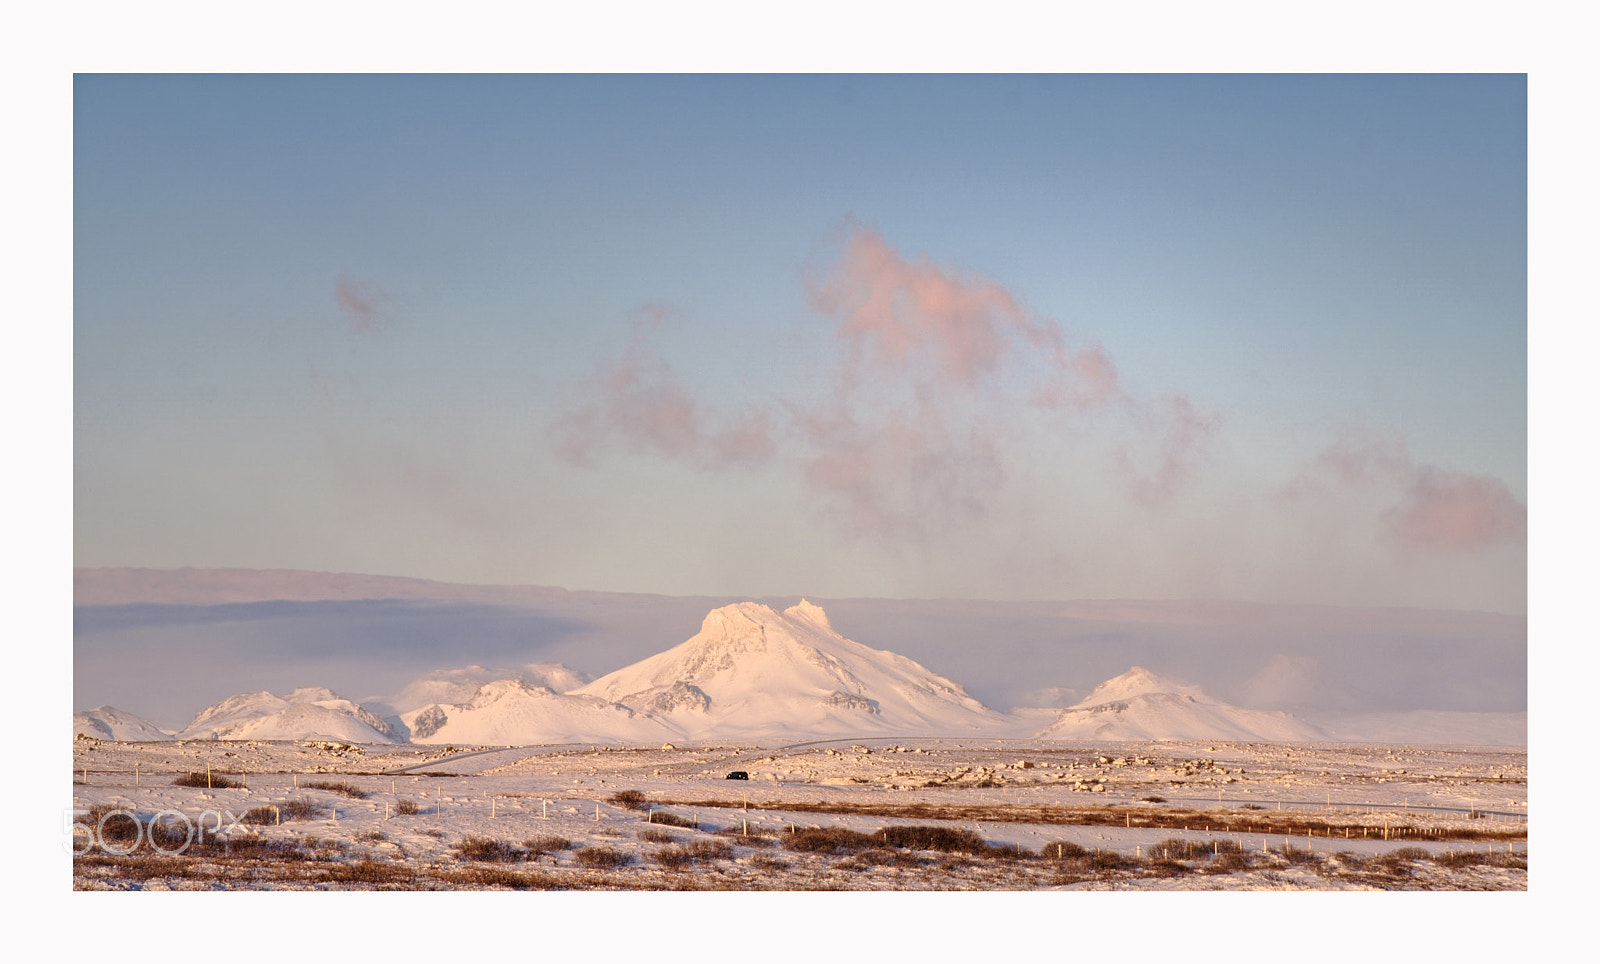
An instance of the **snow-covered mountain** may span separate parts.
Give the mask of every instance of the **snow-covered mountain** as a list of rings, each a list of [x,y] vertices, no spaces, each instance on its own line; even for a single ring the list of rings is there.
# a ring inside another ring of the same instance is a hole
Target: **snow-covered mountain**
[[[156,741],[173,739],[173,735],[136,715],[105,704],[90,710],[75,713],[73,717],[74,738],[81,734],[98,739],[124,741]]]
[[[556,693],[550,688],[507,678],[482,685],[469,699],[458,703],[435,703],[400,715],[413,743],[466,743],[508,745],[524,745],[558,743],[657,742],[679,735],[654,717],[604,699],[588,695]]]
[[[298,689],[281,698],[266,691],[238,694],[202,710],[177,736],[181,739],[260,740],[286,740],[323,739],[365,743],[395,742],[395,735],[390,725],[358,704],[339,696],[326,688],[311,687]]]
[[[763,604],[746,602],[718,608],[705,617],[700,631],[684,643],[598,679],[570,694],[597,697],[660,719],[688,738],[753,738],[909,734],[954,734],[993,730],[1009,720],[970,697],[961,686],[898,654],[871,649],[835,632],[821,608],[804,600],[781,613]]]
[[[1099,684],[1084,700],[1064,710],[1056,720],[1037,734],[1039,739],[1182,740],[1312,741],[1327,739],[1326,733],[1286,713],[1244,709],[1207,696],[1199,687],[1134,666],[1126,673]]]
[[[402,716],[432,704],[464,704],[473,699],[481,687],[491,682],[513,680],[564,694],[585,685],[591,679],[559,663],[531,663],[517,668],[487,668],[475,665],[452,669],[435,670],[411,682],[397,694],[378,702]]]

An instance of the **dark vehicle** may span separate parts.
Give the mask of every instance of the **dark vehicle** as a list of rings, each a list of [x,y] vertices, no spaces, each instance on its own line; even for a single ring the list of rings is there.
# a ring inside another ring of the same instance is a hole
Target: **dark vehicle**
[[[732,771],[727,774],[726,779],[733,780],[748,780],[749,778],[747,771]]]

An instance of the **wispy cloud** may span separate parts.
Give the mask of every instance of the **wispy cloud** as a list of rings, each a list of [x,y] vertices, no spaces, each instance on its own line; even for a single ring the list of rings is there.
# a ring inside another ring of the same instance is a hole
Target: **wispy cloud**
[[[1330,484],[1339,488],[1386,486],[1398,489],[1401,501],[1382,513],[1380,535],[1390,543],[1408,550],[1458,554],[1475,552],[1526,541],[1527,510],[1502,481],[1486,474],[1471,474],[1416,462],[1403,441],[1394,437],[1375,437],[1360,427],[1343,426],[1336,439],[1284,488],[1282,495],[1293,500],[1328,491]]]
[[[1407,548],[1454,553],[1476,552],[1503,544],[1524,542],[1526,538],[1527,511],[1501,481],[1485,475],[1470,475],[1421,465],[1408,486],[1405,502],[1384,516],[1391,537]]]
[[[831,328],[834,367],[821,397],[733,414],[718,412],[698,399],[654,349],[650,340],[666,312],[657,306],[643,312],[621,357],[599,365],[584,387],[583,402],[556,423],[556,452],[574,465],[592,465],[613,442],[633,451],[693,461],[707,468],[766,464],[782,445],[801,468],[807,492],[820,512],[846,536],[917,543],[935,527],[984,517],[1008,476],[1001,443],[1025,409],[1044,410],[1056,418],[1080,418],[1115,407],[1130,414],[1154,454],[1141,469],[1125,458],[1129,496],[1146,505],[1172,498],[1218,428],[1218,416],[1201,412],[1186,396],[1173,394],[1142,402],[1125,393],[1112,357],[1098,343],[1071,345],[1055,321],[1042,317],[995,280],[899,254],[873,229],[851,222],[844,231],[837,258],[808,281],[809,303]]]
[[[359,334],[372,334],[383,330],[378,315],[378,306],[388,300],[387,294],[380,289],[346,275],[336,278],[334,295],[337,303],[349,322],[353,331]]]
[[[588,404],[566,414],[555,424],[556,453],[574,465],[594,465],[601,450],[614,438],[631,451],[652,453],[670,458],[690,458],[708,467],[763,464],[773,456],[772,416],[758,409],[735,416],[707,415],[706,408],[680,382],[671,366],[656,352],[651,337],[669,310],[665,306],[653,305],[642,309],[635,321],[628,346],[619,359],[599,365],[587,384]]]
[[[1221,424],[1220,414],[1200,412],[1187,396],[1175,393],[1162,396],[1144,408],[1146,422],[1159,437],[1154,468],[1141,472],[1126,453],[1119,453],[1119,466],[1128,480],[1129,492],[1135,500],[1146,505],[1157,505],[1171,500],[1204,454],[1208,444]]]

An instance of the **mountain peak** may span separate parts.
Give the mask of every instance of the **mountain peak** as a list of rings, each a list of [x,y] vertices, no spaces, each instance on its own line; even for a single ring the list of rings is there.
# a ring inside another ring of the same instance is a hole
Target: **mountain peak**
[[[1204,696],[1203,691],[1197,686],[1188,682],[1159,674],[1139,666],[1134,666],[1124,673],[1107,680],[1096,686],[1089,696],[1076,705],[1082,707],[1092,706],[1147,694],[1174,694],[1194,696]]]
[[[966,693],[964,689],[906,657],[865,647],[836,633],[821,607],[806,599],[780,613],[761,603],[742,602],[715,609],[706,616],[699,633],[677,646],[598,679],[573,694],[594,696],[657,717],[694,739],[713,733],[854,735],[866,732],[963,732],[991,727],[1002,718]]]
[[[819,606],[802,597],[800,602],[796,605],[784,610],[783,615],[794,619],[801,620],[811,623],[831,633],[834,631],[824,610]]]

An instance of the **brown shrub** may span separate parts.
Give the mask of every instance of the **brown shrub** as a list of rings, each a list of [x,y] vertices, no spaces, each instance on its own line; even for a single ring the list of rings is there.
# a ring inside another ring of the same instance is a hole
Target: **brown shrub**
[[[1274,853],[1294,865],[1299,865],[1317,862],[1320,858],[1316,853],[1307,849],[1297,848],[1292,845],[1285,845],[1274,850],[1269,847],[1269,852]]]
[[[631,863],[634,859],[631,855],[619,850],[607,847],[587,847],[577,852],[576,857],[577,862],[582,866],[589,869],[608,869],[625,866]]]
[[[1193,870],[1185,864],[1174,860],[1159,858],[1146,861],[1143,870],[1146,875],[1154,877],[1167,878],[1181,876],[1189,873]]]
[[[381,885],[392,884],[414,885],[416,881],[416,874],[407,867],[369,860],[363,860],[358,863],[339,865],[325,871],[326,877],[330,882]]]
[[[244,786],[242,782],[232,780],[219,771],[213,771],[208,775],[205,771],[189,773],[179,777],[173,781],[173,785],[182,787],[223,789],[228,788],[240,788]]]
[[[419,813],[420,809],[416,801],[409,799],[400,799],[394,806],[394,813],[398,815],[415,815]]]
[[[119,849],[123,849],[141,839],[143,834],[143,821],[139,815],[130,809],[110,804],[96,804],[79,822],[94,830],[95,839]]]
[[[521,890],[534,889],[561,889],[564,885],[556,878],[543,874],[514,871],[496,867],[475,866],[453,871],[435,871],[431,875],[439,880],[453,885],[473,887],[504,887]]]
[[[690,844],[688,848],[695,858],[699,860],[730,859],[735,855],[732,847],[720,840],[697,840]]]
[[[1228,874],[1249,869],[1250,861],[1246,855],[1236,850],[1220,854],[1210,861],[1203,871],[1208,874]]]
[[[555,836],[542,836],[525,840],[521,845],[531,853],[539,856],[572,848],[572,841],[566,838]]]
[[[835,866],[847,869],[860,869],[871,866],[893,866],[907,868],[920,868],[924,862],[912,854],[899,850],[883,848],[873,848],[858,853]]]
[[[1058,841],[1044,845],[1040,850],[1041,856],[1053,860],[1080,858],[1085,856],[1089,853],[1087,849],[1076,843],[1069,841]]]
[[[513,862],[526,859],[527,851],[500,840],[474,835],[465,838],[453,848],[462,859],[483,862]]]
[[[661,811],[651,811],[650,824],[686,828],[693,828],[697,825],[691,819],[682,817],[669,812]]]
[[[1088,856],[1087,861],[1089,867],[1095,870],[1104,871],[1127,869],[1138,866],[1134,860],[1115,851],[1096,849]]]
[[[637,833],[638,838],[646,842],[660,844],[675,844],[680,839],[675,835],[665,831],[648,828]]]
[[[826,853],[832,854],[853,853],[880,846],[883,842],[877,837],[841,828],[811,828],[786,835],[783,840],[785,848],[799,852]]]
[[[253,825],[269,825],[278,823],[280,818],[283,822],[313,819],[319,811],[319,807],[307,800],[297,798],[274,805],[264,805],[251,808],[241,818],[242,822]]]
[[[365,799],[370,795],[365,791],[347,782],[336,782],[321,781],[305,783],[306,788],[318,789],[339,794],[355,799]]]
[[[993,848],[981,837],[975,833],[964,829],[935,826],[895,826],[883,828],[873,836],[890,846],[954,853],[965,853],[977,855],[988,855]]]
[[[629,789],[616,792],[610,798],[610,803],[632,810],[641,810],[646,809],[644,793],[636,789]]]

